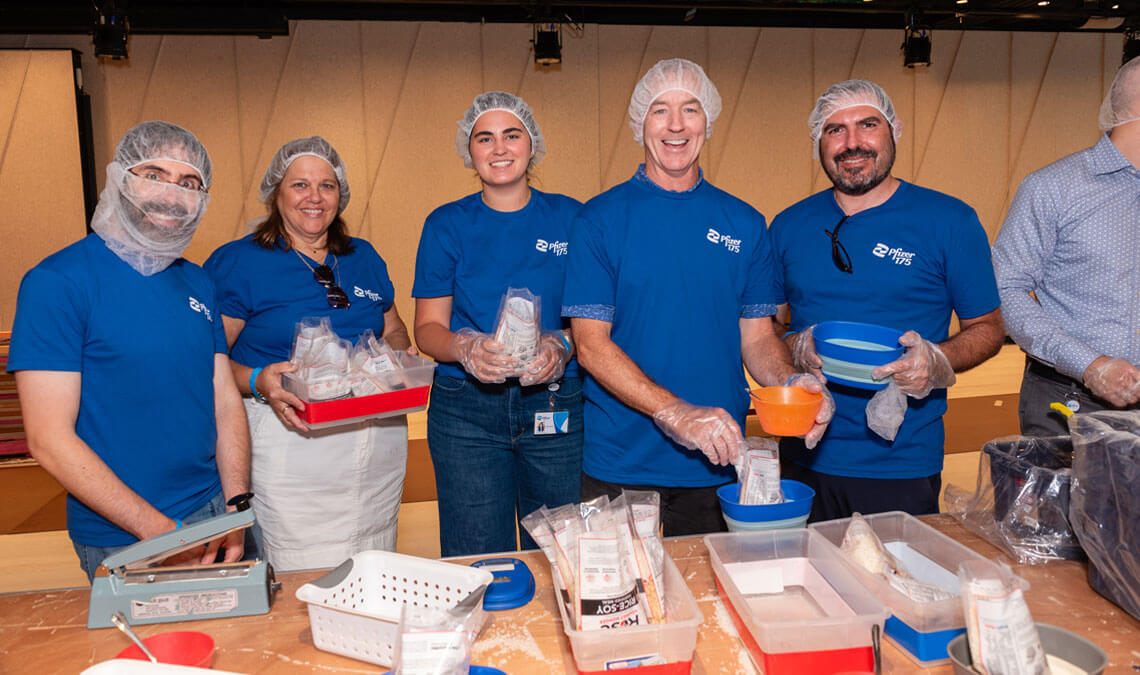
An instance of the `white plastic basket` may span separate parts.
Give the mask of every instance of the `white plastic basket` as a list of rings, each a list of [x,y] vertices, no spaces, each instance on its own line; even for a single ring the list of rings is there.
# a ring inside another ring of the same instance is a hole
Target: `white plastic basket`
[[[298,588],[296,597],[307,604],[314,644],[319,649],[384,666],[392,666],[395,645],[399,639],[398,626],[402,606],[406,604],[444,609],[453,607],[481,585],[490,584],[494,577],[486,570],[383,551],[364,551],[355,555],[327,574]]]

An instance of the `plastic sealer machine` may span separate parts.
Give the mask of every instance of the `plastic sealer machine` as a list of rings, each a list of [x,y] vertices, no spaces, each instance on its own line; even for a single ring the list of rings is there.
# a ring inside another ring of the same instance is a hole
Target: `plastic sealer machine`
[[[229,502],[236,510],[143,540],[107,557],[97,569],[92,583],[87,628],[113,627],[111,616],[117,612],[124,614],[131,625],[135,625],[262,614],[268,613],[275,593],[281,589],[268,562],[261,559],[203,565],[157,566],[165,559],[223,536],[252,526],[254,519],[248,493],[232,498]]]

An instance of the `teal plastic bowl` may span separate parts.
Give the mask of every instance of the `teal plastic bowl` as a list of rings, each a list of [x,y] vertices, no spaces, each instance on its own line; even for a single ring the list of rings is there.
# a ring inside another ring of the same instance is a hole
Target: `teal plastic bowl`
[[[887,380],[873,380],[871,373],[875,367],[887,364],[901,357],[905,349],[898,342],[903,332],[891,328],[858,322],[832,321],[817,324],[812,332],[816,349],[822,362],[821,370],[830,381],[858,388],[876,390],[886,388]]]

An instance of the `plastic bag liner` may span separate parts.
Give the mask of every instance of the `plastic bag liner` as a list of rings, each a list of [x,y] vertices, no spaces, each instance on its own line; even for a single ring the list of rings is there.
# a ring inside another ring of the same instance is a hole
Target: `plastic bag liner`
[[[1069,500],[1073,446],[1069,436],[1039,437],[1010,436],[988,441],[980,455],[977,485],[972,495],[957,485],[947,485],[945,498],[948,512],[964,526],[997,546],[1021,563],[1040,564],[1055,560],[1082,560],[1084,554],[1069,521]]]
[[[1104,411],[1070,416],[1069,425],[1075,450],[1070,513],[1074,530],[1089,558],[1089,580],[1092,588],[1140,620],[1140,499],[1136,496],[1140,483],[1140,411]]]

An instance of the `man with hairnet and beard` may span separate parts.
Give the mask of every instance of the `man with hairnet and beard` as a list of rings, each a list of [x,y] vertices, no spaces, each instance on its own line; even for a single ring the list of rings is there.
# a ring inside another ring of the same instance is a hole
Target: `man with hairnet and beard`
[[[249,490],[249,439],[244,409],[229,366],[224,331],[216,310],[214,286],[201,268],[181,258],[208,205],[212,166],[205,149],[189,131],[165,122],[147,122],[131,128],[118,143],[90,228],[95,232],[43,260],[26,274],[20,287],[7,369],[15,374],[31,455],[67,489],[68,529],[83,570],[91,579],[103,558],[128,544],[226,512],[226,500]],[[211,563],[220,553],[227,562],[255,552],[251,539],[238,532],[169,559],[167,563]]]
[[[816,492],[810,519],[816,521],[899,509],[916,515],[939,511],[947,386],[955,382],[955,372],[975,366],[998,352],[1004,335],[987,236],[972,207],[953,197],[900,180],[891,174],[901,127],[889,96],[876,84],[862,80],[849,80],[830,86],[820,97],[809,119],[813,150],[833,186],[790,207],[776,217],[771,228],[781,300],[790,312],[790,333],[784,336],[798,367],[818,374],[821,364],[812,333],[816,323],[838,320],[872,323],[902,331],[903,357],[872,371],[873,380],[888,380],[888,386],[878,392],[833,381],[827,385],[836,402],[835,417],[817,447],[811,450],[795,439],[781,439],[781,453],[786,477],[808,483]],[[960,331],[950,338],[951,311],[958,313]]]
[[[589,372],[585,382],[582,499],[617,495],[625,488],[658,492],[665,536],[724,530],[715,488],[736,479],[730,462],[741,452],[744,417],[750,403],[741,360],[758,382],[768,385],[794,383],[809,391],[822,392],[821,384],[814,376],[796,372],[770,318],[776,309],[771,250],[764,218],[746,203],[710,185],[699,168],[700,152],[722,107],[716,88],[698,65],[683,59],[668,59],[653,66],[635,87],[628,110],[635,141],[643,145],[645,160],[633,177],[584,204],[575,221],[571,235],[562,314],[570,318],[581,365]],[[830,404],[823,406],[806,441],[814,445],[831,415]]]

